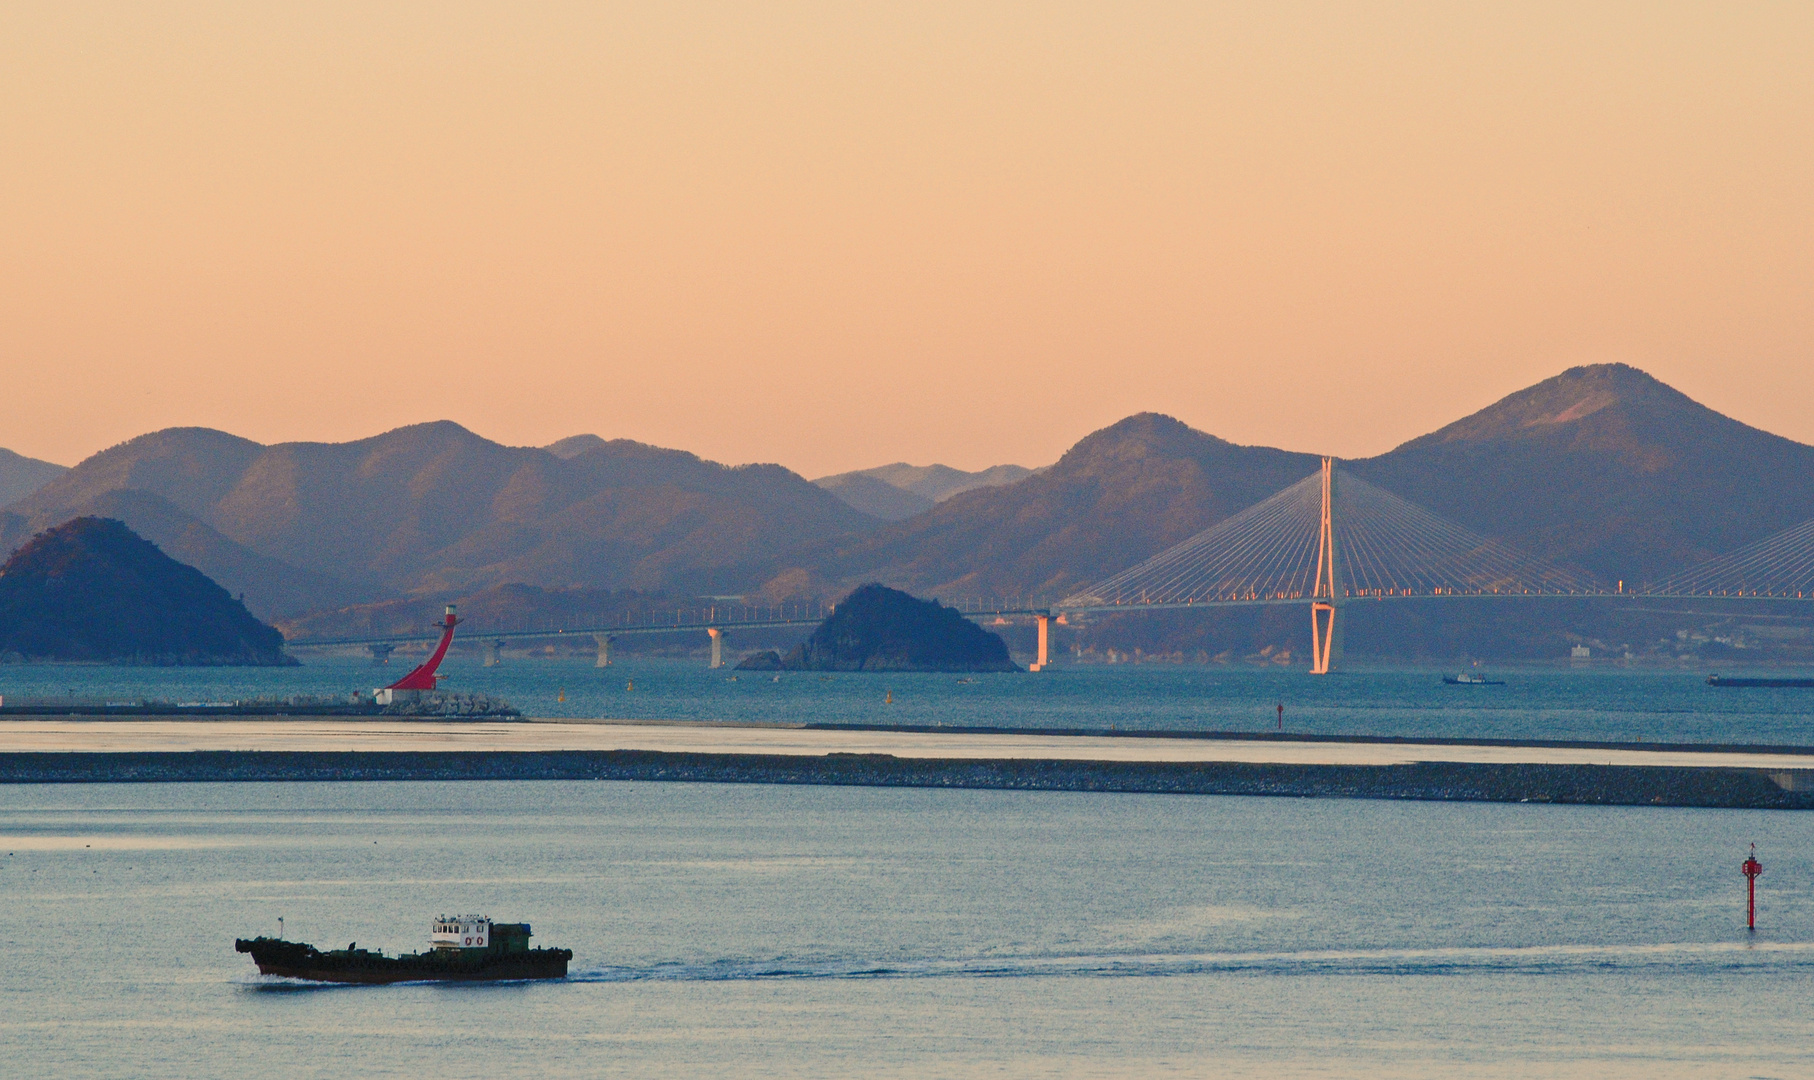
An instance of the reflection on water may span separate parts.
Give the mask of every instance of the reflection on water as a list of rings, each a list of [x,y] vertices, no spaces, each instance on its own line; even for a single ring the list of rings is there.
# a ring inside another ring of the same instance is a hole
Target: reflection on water
[[[1814,1074],[1805,1007],[1814,983],[1814,816],[1770,812],[1205,797],[591,782],[12,786],[0,790],[0,884],[5,896],[7,1074],[148,1077],[826,1075],[1800,1076]],[[231,939],[277,930],[318,945],[419,949],[434,914],[458,910],[532,922],[539,943],[574,949],[573,977],[560,983],[314,988],[256,975]],[[1765,862],[1758,935],[1745,934],[1739,859],[1754,839]],[[64,841],[72,837],[155,839],[142,847]]]

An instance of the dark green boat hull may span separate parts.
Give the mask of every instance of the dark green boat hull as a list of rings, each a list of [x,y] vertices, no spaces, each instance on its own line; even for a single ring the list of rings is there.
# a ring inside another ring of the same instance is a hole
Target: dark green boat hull
[[[538,949],[510,952],[479,952],[469,957],[464,950],[395,957],[360,949],[322,951],[304,943],[262,937],[250,940],[238,939],[235,944],[236,951],[251,954],[261,973],[322,982],[374,984],[413,981],[492,981],[554,979],[564,978],[573,953],[566,949]]]

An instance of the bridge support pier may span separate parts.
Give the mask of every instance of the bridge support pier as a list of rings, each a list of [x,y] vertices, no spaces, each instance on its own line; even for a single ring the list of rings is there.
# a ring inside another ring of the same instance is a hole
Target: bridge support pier
[[[493,640],[484,644],[484,657],[483,666],[488,667],[500,666],[501,661],[501,651],[505,643],[501,640]]]
[[[1333,604],[1320,601],[1312,604],[1312,657],[1311,674],[1326,674],[1330,672],[1334,661],[1337,640],[1337,607]]]
[[[722,646],[724,631],[716,627],[709,627],[707,631],[711,640],[711,660],[709,665],[711,669],[718,669],[722,667]]]
[[[612,640],[612,636],[608,634],[593,634],[597,647],[597,654],[596,667],[603,668],[610,666],[610,644]]]
[[[1311,673],[1320,675],[1330,673],[1339,646],[1338,611],[1343,590],[1337,558],[1334,516],[1334,493],[1335,481],[1334,458],[1324,457],[1322,465],[1321,490],[1321,512],[1318,565],[1311,609],[1313,635]]]
[[[385,643],[376,643],[368,646],[375,666],[386,665],[391,654],[397,646],[393,644]]]
[[[1049,653],[1050,628],[1052,620],[1051,615],[1040,615],[1036,617],[1037,629],[1037,653],[1035,662],[1028,668],[1032,672],[1039,672],[1050,666]]]

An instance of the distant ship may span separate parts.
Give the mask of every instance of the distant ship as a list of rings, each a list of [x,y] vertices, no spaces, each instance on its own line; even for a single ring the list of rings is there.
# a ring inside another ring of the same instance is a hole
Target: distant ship
[[[567,949],[529,948],[531,929],[528,923],[494,923],[484,915],[438,916],[433,922],[430,951],[389,957],[378,951],[358,949],[355,941],[343,949],[323,951],[305,943],[267,937],[235,940],[236,951],[251,954],[261,973],[322,982],[351,983],[386,983],[408,981],[491,981],[565,978],[572,951]]]
[[[1482,675],[1471,673],[1462,673],[1457,675],[1443,677],[1443,683],[1449,685],[1504,685],[1503,681],[1490,679]]]
[[[1705,680],[1711,686],[1732,688],[1767,687],[1814,688],[1814,678],[1788,677],[1777,678],[1767,677],[1724,677],[1714,673]]]

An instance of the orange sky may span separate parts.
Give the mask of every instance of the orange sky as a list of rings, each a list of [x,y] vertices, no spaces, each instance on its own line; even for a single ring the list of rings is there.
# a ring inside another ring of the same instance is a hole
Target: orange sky
[[[893,461],[1044,464],[1090,429],[1141,409],[1158,409],[1227,438],[1356,456],[1380,451],[1580,361],[1627,360],[1743,421],[1814,443],[1814,5],[1799,2],[1426,4],[785,2],[134,4],[7,0],[0,21],[0,446],[66,463],[158,426],[199,423],[263,440],[356,438],[412,421],[449,417],[502,442],[539,444],[582,430],[676,446],[724,461],[774,460],[811,475]]]

